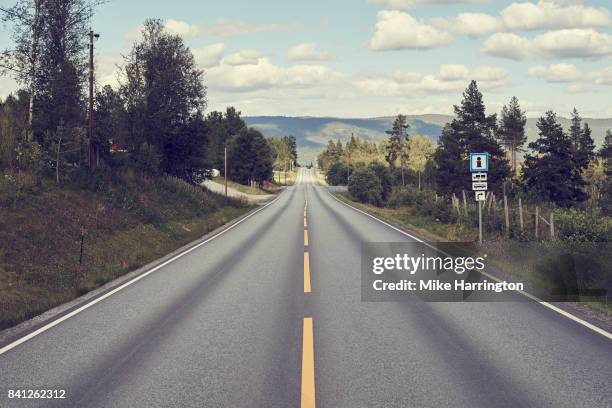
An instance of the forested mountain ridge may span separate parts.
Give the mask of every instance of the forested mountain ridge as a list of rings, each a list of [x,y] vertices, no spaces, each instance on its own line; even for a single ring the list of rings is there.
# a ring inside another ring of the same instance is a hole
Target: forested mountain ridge
[[[243,118],[248,126],[252,126],[260,131],[267,137],[271,136],[276,137],[286,135],[296,136],[301,163],[315,162],[317,154],[322,150],[329,139],[340,139],[344,142],[348,140],[353,132],[363,138],[380,141],[389,137],[384,132],[391,127],[394,117],[362,118],[306,117],[272,116],[248,116]],[[451,115],[427,114],[425,115],[407,115],[407,120],[410,126],[409,134],[416,133],[427,136],[436,141],[441,133],[442,127],[453,119]],[[588,123],[592,130],[592,136],[597,147],[602,146],[606,129],[612,128],[612,118],[597,119],[589,118],[583,118],[584,122]],[[536,117],[529,117],[526,126],[528,141],[534,141],[537,137]],[[569,117],[557,117],[560,123],[566,131],[571,125]]]

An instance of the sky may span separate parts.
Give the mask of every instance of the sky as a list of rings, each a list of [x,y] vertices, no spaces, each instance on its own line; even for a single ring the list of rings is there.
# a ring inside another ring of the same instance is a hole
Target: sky
[[[403,114],[451,114],[470,80],[477,80],[489,113],[497,112],[513,96],[517,96],[529,116],[537,116],[550,109],[566,117],[575,105],[584,118],[612,118],[612,0],[533,0],[529,1],[481,0],[408,0],[212,1],[180,0],[166,1],[110,0],[97,9],[91,26],[102,35],[96,44],[97,83],[116,85],[118,67],[138,36],[139,28],[147,18],[162,18],[168,30],[183,36],[204,73],[208,91],[208,110],[222,110],[232,104],[246,116],[266,115],[355,117],[373,117]],[[0,81],[0,96],[4,97],[18,87],[11,78],[2,77]],[[9,26],[0,26],[0,49],[11,48]],[[14,0],[0,0],[1,5],[10,6]]]

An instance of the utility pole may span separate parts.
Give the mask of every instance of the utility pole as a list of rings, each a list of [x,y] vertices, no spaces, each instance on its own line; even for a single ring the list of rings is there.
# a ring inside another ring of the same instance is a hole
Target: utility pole
[[[224,169],[225,189],[225,195],[227,198],[228,194],[228,188],[227,169],[227,145],[225,145],[224,150]]]
[[[99,38],[100,35],[90,30],[89,35],[89,104],[88,111],[89,121],[88,125],[89,147],[89,161],[90,169],[93,170],[97,167],[99,156],[99,145],[93,141],[94,137],[94,123],[93,114],[94,92],[93,94],[94,86],[94,38]]]

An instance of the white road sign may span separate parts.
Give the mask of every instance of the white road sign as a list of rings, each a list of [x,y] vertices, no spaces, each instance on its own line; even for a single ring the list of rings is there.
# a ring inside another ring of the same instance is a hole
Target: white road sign
[[[486,182],[487,180],[487,173],[481,172],[479,173],[472,173],[472,181],[475,182]]]
[[[484,191],[475,191],[475,197],[476,201],[485,201],[486,199],[486,192]]]
[[[486,191],[488,188],[488,183],[486,182],[473,182],[472,185],[472,190],[475,191]]]

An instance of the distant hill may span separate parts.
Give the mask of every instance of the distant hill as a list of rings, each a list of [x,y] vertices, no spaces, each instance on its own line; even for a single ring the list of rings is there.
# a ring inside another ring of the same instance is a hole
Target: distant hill
[[[360,137],[375,141],[379,141],[387,137],[385,131],[391,127],[394,117],[385,117],[361,119],[322,117],[254,116],[244,118],[245,122],[250,126],[259,130],[266,136],[277,137],[287,135],[292,135],[296,137],[299,151],[299,161],[304,164],[316,161],[316,157],[330,139],[340,139],[344,142],[349,139],[352,133]],[[429,137],[436,142],[445,123],[452,121],[452,116],[446,115],[428,114],[426,115],[408,115],[409,133],[413,134],[417,133]],[[597,147],[602,145],[606,129],[612,128],[612,119],[595,119],[585,118],[584,120],[590,124]],[[537,136],[536,118],[528,118],[527,133],[529,140],[534,140]],[[559,117],[560,122],[565,129],[569,128],[570,119]]]

